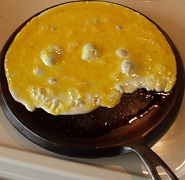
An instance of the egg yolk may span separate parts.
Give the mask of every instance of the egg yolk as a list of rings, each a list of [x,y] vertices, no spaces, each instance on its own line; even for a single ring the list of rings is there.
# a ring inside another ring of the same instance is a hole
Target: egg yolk
[[[112,108],[119,104],[123,93],[132,93],[139,88],[144,88],[150,90],[169,92],[173,87],[176,80],[176,61],[172,49],[164,36],[154,24],[142,15],[126,7],[118,5],[112,3],[91,1],[93,2],[76,2],[68,3],[54,7],[35,17],[18,33],[7,52],[5,59],[5,70],[9,88],[11,93],[15,100],[24,104],[29,111],[33,111],[36,108],[42,108],[49,113],[54,115],[67,114],[76,114],[87,113],[101,106]]]

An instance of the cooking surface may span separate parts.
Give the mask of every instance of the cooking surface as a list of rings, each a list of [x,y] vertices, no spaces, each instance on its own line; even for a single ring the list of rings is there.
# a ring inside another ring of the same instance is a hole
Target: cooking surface
[[[140,179],[137,175],[142,176],[142,170],[144,174],[146,172],[139,159],[133,154],[128,154],[121,156],[108,158],[94,159],[89,160],[85,159],[70,158],[54,154],[42,149],[25,138],[15,130],[6,118],[1,109],[0,114],[0,133],[1,131],[0,140],[0,174],[4,177],[18,179],[22,178],[27,179],[22,176],[34,176],[31,172],[36,171],[35,176],[41,179],[52,177],[69,177],[66,179],[82,179],[83,175],[85,179],[89,178],[112,179],[120,179],[124,177],[124,179]],[[185,6],[185,2],[182,0],[177,1],[173,0],[170,1],[164,0],[142,1],[140,0],[124,0],[120,1],[114,1],[131,7],[143,13],[153,20],[163,28],[176,45],[184,61],[185,57],[185,52],[183,51],[185,44],[183,37],[185,26],[184,22],[185,14],[183,10]],[[185,126],[183,108],[185,108],[185,100],[184,100],[179,114],[174,124],[164,136],[157,142],[155,141],[151,142],[152,148],[172,169],[179,177],[185,173],[185,154],[184,150],[185,146],[184,140],[184,130]],[[43,9],[61,2],[61,1],[46,2],[42,1],[36,2],[26,2],[22,1],[16,2],[9,0],[5,2],[0,0],[0,48],[1,48],[13,31],[23,22],[28,18],[37,12]],[[32,167],[35,163],[41,169],[39,171]],[[20,171],[20,167],[24,167],[26,171]],[[49,161],[51,165],[47,165]],[[77,164],[73,162],[81,162]],[[87,164],[93,165],[94,166],[85,165]],[[179,179],[185,179],[183,177]]]

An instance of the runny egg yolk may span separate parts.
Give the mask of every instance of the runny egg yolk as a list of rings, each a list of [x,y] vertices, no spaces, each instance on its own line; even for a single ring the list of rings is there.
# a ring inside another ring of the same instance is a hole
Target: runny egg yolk
[[[139,88],[144,88],[149,91],[151,90],[169,92],[173,87],[176,80],[176,61],[172,49],[164,36],[153,23],[140,14],[128,8],[115,4],[104,2],[72,2],[54,7],[35,17],[17,34],[8,51],[5,58],[5,70],[9,88],[11,93],[15,100],[24,104],[29,111],[33,111],[36,108],[42,108],[53,115],[68,114],[76,114],[87,113],[101,106],[112,108],[119,104],[123,93],[132,93]]]

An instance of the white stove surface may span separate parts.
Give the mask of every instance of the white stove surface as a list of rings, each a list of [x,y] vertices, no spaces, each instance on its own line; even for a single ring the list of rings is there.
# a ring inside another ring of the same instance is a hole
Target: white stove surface
[[[73,180],[78,179],[83,180],[104,180],[117,180],[121,179],[130,180],[137,180],[148,179],[146,170],[136,155],[132,154],[127,154],[114,157],[95,159],[85,159],[71,158],[55,154],[41,148],[24,137],[13,127],[0,108],[0,179],[31,180],[39,179],[40,180],[60,179],[67,180]],[[185,45],[185,0],[115,0],[111,2],[116,2],[128,6],[137,10],[144,14],[157,23],[170,37],[177,47],[185,65],[185,53],[184,49]],[[166,134],[158,141],[153,144],[152,149],[162,158],[181,180],[185,180],[185,119],[184,121],[185,113],[185,97],[177,118]],[[0,48],[1,50],[9,36],[13,33],[15,29],[27,19],[36,13],[48,7],[64,2],[64,0],[36,0],[21,0],[17,1],[13,0],[0,0]],[[168,179],[163,171],[159,172],[164,179]]]

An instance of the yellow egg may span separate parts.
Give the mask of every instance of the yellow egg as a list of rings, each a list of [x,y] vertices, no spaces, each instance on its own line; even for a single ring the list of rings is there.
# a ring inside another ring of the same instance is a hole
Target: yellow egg
[[[156,26],[146,18],[138,13],[126,7],[106,2],[101,2],[74,2],[61,5],[50,9],[34,18],[17,34],[6,55],[5,60],[5,69],[10,91],[15,100],[25,105],[28,110],[32,112],[36,108],[42,108],[49,113],[54,115],[67,114],[76,114],[87,113],[101,106],[112,108],[119,104],[123,93],[132,93],[139,88],[143,88],[150,90],[169,92],[173,87],[176,80],[176,61],[172,50],[166,39]]]

